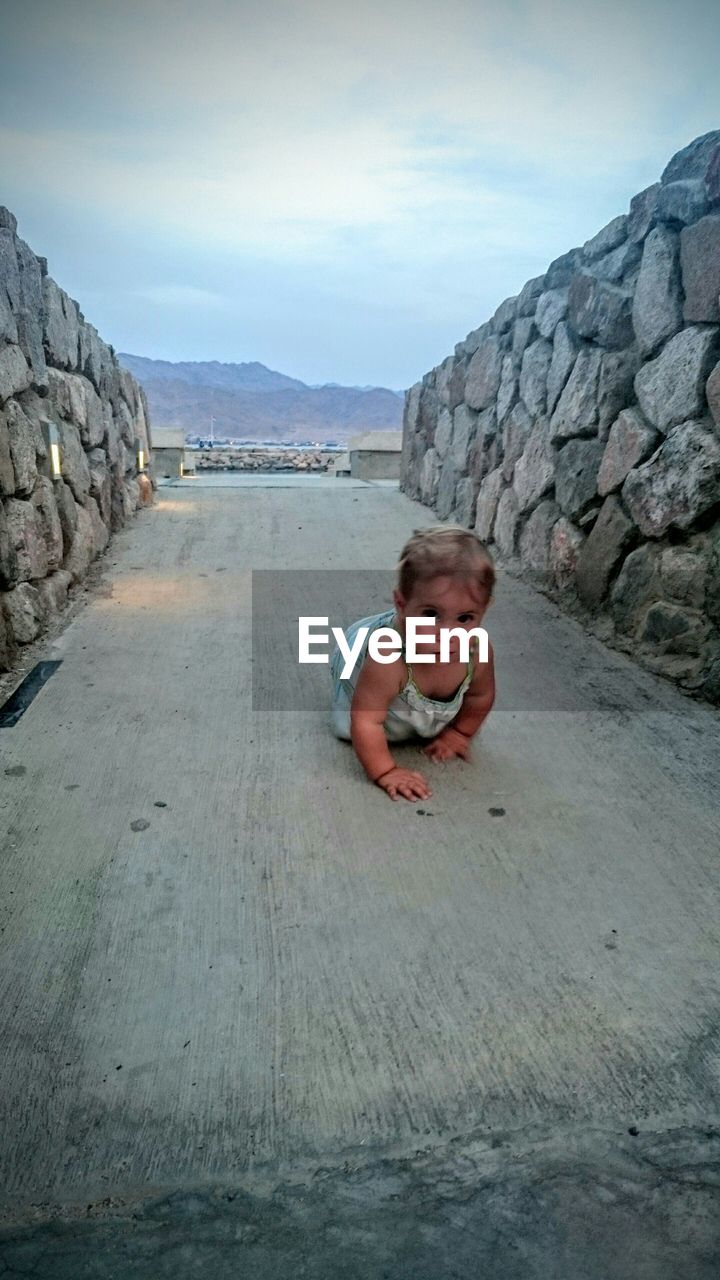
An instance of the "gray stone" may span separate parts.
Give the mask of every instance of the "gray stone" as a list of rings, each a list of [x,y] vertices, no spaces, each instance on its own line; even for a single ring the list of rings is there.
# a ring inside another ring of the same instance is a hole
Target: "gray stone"
[[[601,509],[602,504],[599,499],[594,499],[590,505],[577,518],[578,524],[585,534],[588,534],[597,519]]]
[[[705,598],[705,605],[707,614],[716,625],[720,627],[720,521],[714,525],[710,536]]]
[[[434,437],[434,447],[440,460],[444,460],[450,448],[452,439],[453,421],[452,415],[447,407],[443,407],[439,410],[437,426]]]
[[[70,574],[64,570],[58,570],[35,584],[46,616],[60,613],[65,607],[67,603],[67,593],[72,580]]]
[[[535,315],[538,300],[546,286],[546,276],[540,276],[527,281],[517,298],[516,313],[518,317]]]
[[[646,236],[654,224],[656,219],[657,201],[661,187],[661,183],[655,183],[633,197],[630,204],[627,229],[628,239],[633,242],[641,242]]]
[[[61,466],[63,478],[72,490],[74,496],[79,503],[84,503],[89,494],[90,488],[90,473],[86,455],[82,446],[78,429],[71,423],[62,422],[59,424],[61,441]]]
[[[573,249],[556,259],[551,263],[545,276],[545,289],[550,290],[558,288],[563,288],[569,285],[573,275],[579,270],[583,262],[583,251],[579,247]]]
[[[112,368],[112,358],[109,350],[93,326],[86,322],[79,325],[79,371],[92,382],[96,389],[101,395],[107,394],[109,381]]]
[[[546,404],[547,379],[552,359],[553,351],[551,343],[545,339],[540,338],[527,348],[523,357],[519,381],[520,395],[532,417],[539,417],[545,412]]]
[[[439,401],[441,405],[448,405],[449,401],[449,395],[448,386],[455,364],[455,360],[454,356],[448,356],[435,370],[435,385]]]
[[[0,228],[8,230],[14,235],[17,231],[17,220],[14,214],[4,206],[0,206]]]
[[[633,324],[640,352],[646,356],[651,354],[665,341],[679,331],[683,324],[683,301],[680,268],[680,253],[679,236],[663,225],[652,230],[646,240],[634,297],[632,314]]]
[[[400,491],[415,499],[420,498],[420,476],[422,465],[422,459],[426,452],[424,442],[420,436],[404,431],[401,452],[399,485]],[[113,480],[111,471],[111,494]]]
[[[16,641],[21,644],[28,643],[35,639],[39,632],[45,618],[45,611],[42,599],[37,589],[28,582],[24,581],[4,595],[3,604],[12,633]]]
[[[455,352],[456,357],[460,359],[464,359],[473,355],[484,341],[495,333],[496,329],[493,321],[488,321],[469,333],[462,344],[460,344],[460,348],[456,347]]]
[[[555,329],[553,345],[553,354],[547,380],[547,413],[552,414],[556,407],[561,394],[576,360],[579,350],[579,344],[570,331],[569,327],[565,321],[560,321]]]
[[[14,532],[9,528],[5,506],[0,501],[0,588],[7,589],[13,587],[17,582],[19,576],[17,554],[15,548]]]
[[[634,521],[646,536],[659,537],[670,527],[685,529],[717,502],[720,483],[720,442],[714,433],[710,433],[702,422],[688,421],[673,428],[658,451],[646,462],[629,473],[623,486],[623,499]]]
[[[20,497],[28,496],[32,493],[37,477],[36,450],[36,426],[26,417],[17,401],[10,401],[6,406],[6,418],[10,450],[15,478],[15,493]]]
[[[574,583],[580,551],[585,541],[583,533],[578,529],[564,516],[560,516],[552,528],[549,552],[549,567],[552,578],[558,588],[562,591],[568,590]]]
[[[424,382],[420,397],[418,421],[419,429],[429,447],[434,443],[434,436],[437,425],[439,406],[437,393],[433,384]],[[113,462],[119,461],[119,429],[113,418],[112,438],[109,442],[109,447],[108,451]]]
[[[121,400],[113,415],[119,427],[121,438],[132,456],[132,466],[134,470],[135,456],[134,443],[136,436],[142,436],[139,419],[133,419],[128,408]],[[450,412],[442,407],[439,411],[439,415],[443,412]]]
[[[489,543],[492,537],[499,500],[504,486],[502,467],[498,467],[484,478],[480,486],[476,508],[475,532],[483,543]]]
[[[656,359],[648,362],[640,369],[635,379],[635,389],[639,403],[646,417],[664,433],[672,426],[704,411],[705,404],[705,385],[709,374],[718,357],[720,346],[718,330],[699,327],[688,327],[669,340]]]
[[[591,262],[605,255],[620,245],[627,237],[627,229],[628,219],[626,215],[620,215],[614,219],[583,245],[582,254],[585,262]]]
[[[551,339],[558,324],[567,315],[568,303],[568,288],[555,288],[544,292],[539,296],[534,322],[541,337]]]
[[[437,491],[436,504],[435,508],[438,516],[442,521],[449,518],[453,512],[454,508],[456,487],[459,476],[449,456],[442,465]]]
[[[48,398],[49,402],[48,411],[51,415],[59,416],[80,425],[80,415],[84,416],[84,397],[71,390],[76,387],[76,376],[48,366]]]
[[[628,291],[598,279],[586,270],[574,276],[569,289],[568,310],[568,321],[574,332],[579,336],[596,341],[601,346],[608,349],[622,349],[630,345],[634,338],[632,323],[632,294]]]
[[[466,402],[471,408],[484,409],[493,403],[499,389],[503,354],[498,339],[492,336],[481,345],[471,359],[466,376],[465,396]]]
[[[0,350],[0,404],[15,396],[31,385],[31,371],[25,356],[18,345],[7,345]]]
[[[88,496],[85,506],[76,506],[77,524],[74,532],[70,551],[65,560],[63,567],[71,576],[75,583],[86,576],[90,563],[104,548],[110,533],[102,522],[94,499]]]
[[[454,364],[453,369],[448,384],[448,406],[452,412],[464,401],[465,391],[466,365],[463,360],[457,359]]]
[[[104,440],[105,432],[111,419],[111,409],[108,403],[102,402],[94,387],[84,378],[77,377],[74,381],[79,384],[85,406],[83,413],[84,420],[78,433],[83,445],[86,449],[94,449]],[[137,434],[142,437],[142,429],[139,420]]]
[[[611,283],[619,283],[629,276],[640,261],[642,249],[638,243],[628,240],[615,249],[593,263],[590,270],[593,276]]]
[[[514,296],[503,301],[496,310],[493,317],[493,328],[495,333],[499,335],[510,330],[517,316],[517,309],[518,297]]]
[[[502,468],[503,475],[508,482],[512,480],[515,464],[525,449],[532,427],[532,420],[523,403],[519,401],[506,421],[504,428],[504,446]]]
[[[612,426],[602,459],[598,477],[598,494],[605,496],[620,487],[631,470],[650,456],[660,441],[657,431],[646,422],[637,408],[628,408],[621,412]]]
[[[606,441],[609,429],[619,412],[634,400],[634,381],[640,362],[636,347],[622,352],[615,351],[604,352],[601,359],[598,383],[598,437]]]
[[[662,174],[661,181],[663,185],[685,179],[704,178],[712,152],[720,143],[720,131],[716,130],[707,133],[695,139],[687,146],[676,153],[671,159]]]
[[[662,591],[658,570],[660,551],[657,546],[647,543],[630,552],[625,560],[611,592],[611,607],[615,623],[619,630],[629,634],[635,631],[640,613],[651,601],[661,597]]]
[[[556,456],[549,439],[548,429],[546,421],[540,421],[531,432],[524,451],[515,464],[513,486],[517,500],[517,508],[520,513],[528,512],[552,487],[555,473]]]
[[[462,404],[453,411],[452,428],[451,455],[454,464],[459,475],[466,474],[469,468],[471,451],[474,445],[478,424],[478,414],[472,410],[466,404]]]
[[[422,389],[422,382],[417,382],[406,391],[405,396],[403,420],[403,431],[414,435],[419,429],[419,423],[420,397]],[[127,370],[121,368],[121,384],[123,395],[129,408],[134,412],[135,406],[133,402],[133,380]]]
[[[0,497],[11,496],[15,493],[15,477],[10,446],[10,438],[7,415],[0,410]]]
[[[73,370],[77,367],[78,357],[79,325],[77,304],[64,293],[50,277],[46,277],[43,281],[44,322],[43,335],[47,363],[68,370]]]
[[[720,202],[720,145],[713,149],[710,156],[707,169],[705,176],[705,187],[710,208],[716,210]]]
[[[662,653],[682,653],[699,654],[708,630],[707,624],[700,614],[686,610],[679,606],[660,600],[650,606],[641,623],[638,636],[640,642],[651,646]]]
[[[706,384],[706,396],[711,413],[716,426],[720,429],[720,363],[717,363],[711,373]]]
[[[554,440],[567,439],[574,436],[587,436],[596,434],[598,421],[598,392],[602,353],[597,347],[583,347],[577,356],[569,378],[564,387],[551,421],[551,435]]]
[[[532,317],[527,316],[517,319],[513,327],[513,333],[511,354],[516,368],[519,368],[522,363],[523,355],[535,336],[535,323]]]
[[[455,518],[457,523],[466,528],[472,528],[475,518],[475,502],[477,494],[475,483],[471,477],[466,476],[459,480],[456,489],[454,504]]]
[[[597,494],[597,478],[604,447],[600,441],[572,439],[558,452],[555,476],[556,498],[563,513],[570,518],[578,516]]]
[[[685,547],[672,545],[663,549],[660,558],[660,577],[664,591],[670,600],[700,610],[705,606],[705,586],[708,569],[708,553],[703,547]]]
[[[16,321],[10,304],[10,300],[1,273],[2,259],[0,256],[0,344],[11,343],[18,344],[18,333]]]
[[[11,341],[18,341],[17,325],[14,319],[21,307],[20,273],[16,250],[16,239],[10,230],[0,227],[0,289],[4,289],[5,297],[13,318],[11,330],[14,325],[14,337],[11,331],[5,336]]]
[[[687,224],[697,221],[708,211],[709,201],[704,180],[696,178],[676,181],[663,186],[658,194],[657,215],[659,219]]]
[[[20,278],[20,303],[16,316],[19,344],[31,367],[31,381],[36,390],[42,393],[47,392],[48,382],[43,343],[42,319],[43,313],[43,280],[39,262],[27,244],[18,237],[15,242]]]
[[[606,498],[597,519],[580,552],[577,567],[577,588],[579,597],[588,608],[596,610],[606,594],[611,577],[626,550],[635,537],[635,528],[623,510],[618,498],[614,495]]]
[[[31,500],[36,510],[38,526],[44,538],[47,550],[47,566],[48,572],[59,568],[62,563],[64,550],[62,529],[55,499],[53,482],[45,476],[39,476]],[[109,489],[108,491],[108,516],[109,514]]]
[[[550,551],[552,530],[560,515],[560,511],[556,503],[546,499],[538,505],[530,516],[520,534],[519,545],[519,553],[522,566],[531,577],[544,581],[550,576]]]
[[[48,571],[48,552],[40,519],[36,508],[32,502],[14,498],[5,500],[5,508],[8,532],[17,557],[17,575],[20,582],[44,577]]]
[[[511,356],[507,355],[503,359],[501,369],[501,378],[496,401],[497,417],[498,421],[501,425],[518,398],[518,380],[515,370],[514,363]]]
[[[497,507],[494,528],[494,540],[502,557],[513,558],[516,552],[519,517],[517,498],[512,488],[507,488],[502,492]]]
[[[13,664],[16,654],[14,641],[9,622],[2,607],[2,600],[0,597],[0,671],[9,671]]]
[[[720,308],[718,300],[720,292],[720,215],[707,215],[691,226],[683,228],[680,236],[681,250],[682,283],[685,294],[683,314],[686,322],[720,322]]]
[[[77,513],[78,509],[74,500],[70,488],[60,479],[54,482],[54,495],[63,536],[63,557],[67,556],[71,549],[74,536],[78,521]]]
[[[492,406],[479,414],[477,424],[474,443],[471,448],[469,467],[469,472],[478,486],[482,478],[498,464],[499,446],[496,411]]]

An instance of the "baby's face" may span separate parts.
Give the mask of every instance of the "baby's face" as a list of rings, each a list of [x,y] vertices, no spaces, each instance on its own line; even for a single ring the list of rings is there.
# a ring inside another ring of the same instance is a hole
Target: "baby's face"
[[[396,590],[394,594],[394,601],[399,618],[403,624],[408,617],[420,617],[435,621],[435,632],[432,646],[424,641],[425,631],[423,627],[423,652],[440,655],[440,629],[444,628],[468,631],[480,626],[489,602],[472,583],[467,583],[451,577],[440,576],[416,583],[410,596],[406,599]],[[450,659],[457,662],[460,650],[460,639],[454,636],[450,642]]]

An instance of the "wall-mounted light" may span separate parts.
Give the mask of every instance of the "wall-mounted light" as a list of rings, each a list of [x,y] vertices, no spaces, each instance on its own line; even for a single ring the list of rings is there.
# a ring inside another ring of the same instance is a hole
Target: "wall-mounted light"
[[[137,461],[137,467],[138,473],[143,473],[145,470],[145,455],[140,438],[136,437],[135,440],[135,449]]]
[[[60,479],[62,475],[60,440],[60,433],[56,425],[46,420],[42,424],[43,435],[50,460],[50,471],[52,479]]]

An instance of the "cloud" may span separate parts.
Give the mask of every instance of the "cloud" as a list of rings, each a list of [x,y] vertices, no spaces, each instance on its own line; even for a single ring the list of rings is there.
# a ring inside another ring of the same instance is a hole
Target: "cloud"
[[[589,237],[659,174],[672,151],[718,123],[715,59],[720,12],[706,0],[609,0],[602,6],[588,0],[451,0],[441,9],[427,0],[335,0],[269,1],[264,6],[228,0],[126,0],[116,5],[87,0],[32,0],[4,17],[4,52],[0,52],[0,95],[13,125],[0,130],[6,202],[32,216],[39,250],[68,264],[67,288],[85,279],[82,257],[92,226],[124,263],[102,260],[90,287],[106,291],[105,313],[116,315],[108,290],[121,288],[126,326],[133,306],[151,305],[173,333],[193,301],[207,315],[238,303],[250,287],[267,294],[267,332],[273,299],[292,310],[292,326],[326,323],[345,307],[369,321],[383,309],[401,327],[422,324],[442,342],[459,337],[558,253]],[[312,381],[339,376],[330,368],[312,370]],[[366,383],[375,375],[358,370],[352,380]],[[62,257],[73,235],[78,247]]]

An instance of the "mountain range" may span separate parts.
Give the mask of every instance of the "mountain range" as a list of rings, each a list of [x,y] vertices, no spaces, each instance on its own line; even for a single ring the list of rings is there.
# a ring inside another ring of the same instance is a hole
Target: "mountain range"
[[[141,382],[147,394],[152,426],[184,428],[187,435],[209,436],[212,416],[215,437],[299,442],[303,440],[346,440],[351,435],[366,430],[401,429],[404,393],[380,387],[349,387],[336,384],[313,386],[270,369],[260,363],[173,362],[120,353],[118,359]]]

